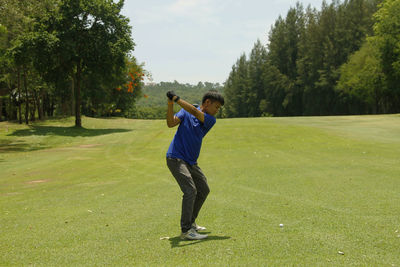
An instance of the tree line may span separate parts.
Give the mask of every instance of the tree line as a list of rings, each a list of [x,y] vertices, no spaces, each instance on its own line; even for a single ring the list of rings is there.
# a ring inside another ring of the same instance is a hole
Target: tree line
[[[131,53],[135,45],[131,36],[131,27],[128,19],[120,13],[125,1],[97,0],[58,0],[26,1],[0,0],[0,120],[16,120],[22,123],[53,116],[58,115],[75,115],[75,126],[82,126],[81,115],[98,116],[106,116],[116,114],[128,116],[132,113],[136,98],[141,95],[142,82],[145,72],[142,65],[137,63]]]
[[[347,0],[343,1],[333,0],[329,5],[324,1],[320,11],[310,6],[305,8],[299,3],[288,11],[285,18],[279,17],[271,28],[268,38],[268,44],[264,45],[258,40],[249,55],[242,54],[234,65],[224,86],[226,101],[224,116],[229,117],[284,116],[362,114],[395,113],[400,112],[400,27],[400,0]]]
[[[186,83],[185,84],[176,81],[172,82],[150,83],[144,86],[142,90],[145,97],[138,99],[138,100],[135,106],[134,118],[143,119],[165,119],[166,115],[167,103],[166,92],[172,90],[183,99],[189,102],[189,103],[201,105],[203,95],[208,91],[212,90],[216,90],[223,94],[223,87],[220,83],[203,82],[199,82],[195,85]],[[179,105],[174,105],[174,109],[176,113],[180,109]]]

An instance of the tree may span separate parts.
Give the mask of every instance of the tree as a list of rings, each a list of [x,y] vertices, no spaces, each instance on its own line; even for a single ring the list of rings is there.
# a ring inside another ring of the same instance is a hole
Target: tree
[[[342,101],[350,101],[346,90],[335,89],[341,73],[340,68],[348,59],[350,55],[359,50],[367,35],[372,33],[372,14],[376,11],[377,0],[334,0],[329,4],[324,0],[320,12],[310,6],[304,11],[302,5],[298,3],[295,8],[290,9],[285,18],[279,17],[269,32],[269,42],[265,60],[255,60],[259,58],[256,45],[252,50],[249,61],[240,59],[233,68],[225,85],[227,99],[232,101],[232,104],[227,104],[227,116],[257,116],[261,114],[268,115],[290,116],[297,115],[322,115],[341,114],[348,111],[349,104]],[[246,64],[248,73],[247,83],[243,78],[247,75],[238,75]],[[247,103],[247,107],[240,108],[242,103]],[[259,88],[264,88],[260,92]]]
[[[250,108],[246,102],[249,96],[249,82],[250,84],[249,75],[249,71],[248,62],[245,54],[242,54],[233,67],[228,79],[225,84],[224,91],[227,99],[227,103],[225,107],[226,116],[231,117],[247,117],[249,109]]]
[[[2,121],[3,113],[3,97],[7,95],[6,85],[5,76],[6,73],[4,73],[5,67],[7,60],[5,56],[6,50],[6,43],[7,31],[6,27],[0,24],[0,75],[0,121]]]
[[[131,38],[131,28],[128,24],[129,20],[120,14],[124,2],[120,0],[117,4],[110,0],[85,0],[81,1],[71,0],[61,0],[58,8],[58,12],[42,18],[40,22],[41,29],[57,38],[57,44],[53,54],[59,61],[57,66],[50,66],[57,75],[66,75],[71,77],[74,85],[75,107],[75,126],[82,127],[81,118],[82,90],[89,90],[90,84],[82,84],[83,81],[95,80],[104,85],[110,89],[118,86],[119,78],[125,71],[125,60],[130,51],[133,50],[134,44]]]
[[[262,78],[265,63],[266,65],[267,55],[266,48],[261,44],[260,40],[257,40],[250,54],[248,65],[249,65],[249,82],[248,95],[247,99],[244,99],[248,107],[248,112],[247,116],[252,117],[260,116],[261,114],[259,106],[260,106],[260,101],[265,98],[264,91],[264,86]]]
[[[303,18],[303,7],[298,2],[295,8],[290,8],[285,19],[281,17],[278,18],[269,33],[268,58],[273,66],[275,66],[282,74],[287,75],[290,79],[295,80],[297,77],[297,67],[296,67],[298,56],[298,45],[304,25]]]
[[[1,0],[0,17],[0,23],[4,28],[2,39],[3,52],[1,60],[2,62],[1,66],[2,68],[1,72],[2,76],[1,79],[5,88],[2,90],[4,94],[9,96],[8,113],[10,118],[15,119],[18,115],[19,122],[22,123],[22,108],[21,104],[22,100],[21,87],[21,66],[18,66],[14,60],[10,48],[14,45],[14,41],[23,33],[27,32],[29,24],[29,19],[26,15],[26,7],[30,5],[25,5],[19,1]],[[16,105],[18,109],[18,113],[15,109]]]
[[[379,10],[375,13],[374,17],[376,21],[374,28],[375,35],[373,39],[376,43],[380,52],[380,62],[387,79],[387,84],[390,96],[392,99],[389,112],[400,112],[400,26],[400,0],[387,0],[380,3]]]
[[[339,94],[341,102],[345,105],[344,109],[347,114],[361,114],[372,113],[376,114],[381,112],[385,112],[385,101],[384,97],[386,89],[385,75],[382,70],[379,60],[379,51],[372,41],[366,41],[360,50],[351,55],[349,61],[340,67],[340,79],[336,88]]]
[[[300,36],[299,45],[299,53],[297,63],[297,71],[298,75],[296,83],[301,87],[303,92],[302,101],[302,111],[301,115],[308,115],[315,114],[316,112],[314,103],[317,102],[317,93],[315,89],[315,84],[319,78],[319,70],[323,63],[323,59],[321,55],[323,49],[322,47],[323,37],[320,30],[319,21],[319,13],[315,8],[307,7],[304,17],[305,28]]]
[[[263,67],[263,72],[262,79],[264,91],[264,98],[260,102],[259,106],[260,110],[262,116],[282,116],[286,115],[284,106],[284,102],[286,95],[287,90],[290,89],[291,82],[287,76],[282,74],[277,68],[267,61]]]
[[[338,107],[336,91],[334,89],[339,77],[339,67],[346,62],[349,56],[360,48],[365,39],[366,35],[371,33],[372,27],[372,15],[376,7],[376,1],[372,0],[347,0],[342,3],[336,0],[329,5],[324,1],[320,13],[308,8],[306,12],[305,29],[304,38],[301,37],[299,62],[298,66],[299,70],[299,77],[298,81],[300,86],[304,88],[303,103],[304,109],[303,114],[308,115],[322,115],[335,114],[343,112]]]
[[[104,110],[98,115],[118,115],[128,117],[133,117],[136,111],[135,106],[136,99],[141,97],[142,95],[143,82],[142,82],[145,72],[142,65],[137,64],[136,59],[134,57],[126,59],[125,64],[126,68],[125,72],[121,78],[121,83],[125,84],[112,90],[105,90],[107,93],[103,95],[103,101],[98,104],[103,105],[107,106],[106,110]],[[97,90],[91,90],[92,93],[99,91]],[[100,99],[98,96],[96,99]],[[96,107],[97,109],[99,105]]]
[[[19,120],[22,121],[21,114],[22,108],[25,108],[25,121],[27,124],[30,114],[31,120],[35,118],[35,112],[34,107],[38,108],[39,119],[43,118],[41,113],[43,98],[46,90],[42,83],[43,80],[35,69],[34,64],[34,52],[32,44],[35,34],[35,18],[39,16],[46,16],[47,12],[54,11],[54,7],[57,1],[55,0],[31,1],[22,1],[0,0],[1,4],[0,15],[0,24],[6,28],[5,42],[3,43],[5,52],[1,58],[1,81],[4,82],[6,94],[9,98],[9,102],[7,106],[8,119],[15,119],[14,112],[16,105],[18,108]],[[43,64],[46,64],[46,56],[42,57]],[[22,84],[24,88],[24,95],[21,91]],[[25,101],[25,107],[20,104]]]

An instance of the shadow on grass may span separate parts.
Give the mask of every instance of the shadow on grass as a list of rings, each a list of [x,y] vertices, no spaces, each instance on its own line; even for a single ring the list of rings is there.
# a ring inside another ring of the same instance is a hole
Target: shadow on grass
[[[129,129],[90,129],[74,127],[48,126],[30,126],[30,129],[25,129],[17,130],[7,136],[16,136],[20,137],[37,135],[38,136],[49,136],[53,135],[57,136],[76,137],[90,137],[111,134],[116,133],[120,133],[133,131]]]
[[[199,244],[200,243],[212,241],[222,240],[226,240],[232,238],[229,236],[216,236],[210,235],[212,236],[208,236],[208,238],[200,240],[183,240],[178,236],[174,237],[169,239],[171,246],[171,248],[182,247]]]
[[[90,129],[73,127],[51,126],[31,126],[27,129],[22,129],[16,130],[7,136],[19,137],[40,136],[52,136],[75,137],[92,137],[96,136],[112,134],[117,133],[122,133],[132,131],[131,129]],[[39,150],[46,149],[52,147],[42,143],[30,143],[22,139],[18,140],[0,140],[0,153],[7,152],[26,152]]]
[[[39,150],[49,148],[51,147],[41,144],[30,144],[26,142],[19,140],[14,141],[8,140],[0,140],[0,153],[5,152],[26,152]]]

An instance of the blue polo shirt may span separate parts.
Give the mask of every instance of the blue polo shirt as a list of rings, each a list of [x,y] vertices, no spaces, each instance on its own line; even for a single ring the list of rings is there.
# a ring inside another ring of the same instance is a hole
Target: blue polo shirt
[[[185,161],[191,165],[197,164],[197,160],[199,156],[202,142],[203,138],[216,122],[216,118],[204,112],[204,123],[200,122],[197,118],[182,108],[175,116],[179,118],[181,122],[175,135],[170,145],[166,155],[168,157],[181,159]]]

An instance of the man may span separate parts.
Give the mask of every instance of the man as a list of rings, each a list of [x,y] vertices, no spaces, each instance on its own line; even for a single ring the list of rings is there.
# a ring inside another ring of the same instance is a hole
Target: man
[[[201,106],[197,108],[193,105],[183,100],[172,91],[167,92],[168,99],[167,122],[168,127],[172,128],[179,125],[178,129],[169,147],[167,154],[167,165],[180,187],[183,193],[181,220],[181,228],[182,232],[181,237],[183,239],[197,240],[207,238],[207,235],[198,233],[198,232],[206,229],[197,225],[195,221],[203,204],[210,192],[205,175],[197,164],[203,138],[216,122],[215,116],[222,105],[224,105],[224,97],[216,91],[209,91],[203,97]],[[183,108],[174,115],[173,110],[174,101]]]

